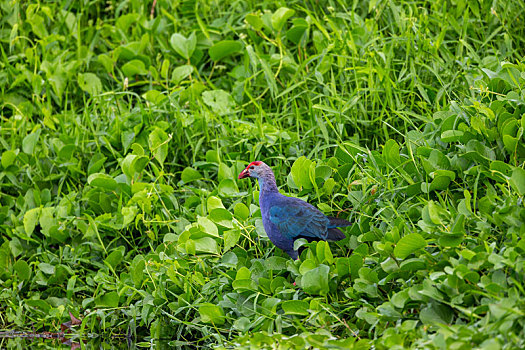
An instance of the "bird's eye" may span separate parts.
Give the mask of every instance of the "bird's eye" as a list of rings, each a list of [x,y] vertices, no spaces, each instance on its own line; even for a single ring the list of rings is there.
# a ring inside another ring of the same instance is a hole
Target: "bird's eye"
[[[254,169],[254,168],[253,164],[250,168],[250,169]]]

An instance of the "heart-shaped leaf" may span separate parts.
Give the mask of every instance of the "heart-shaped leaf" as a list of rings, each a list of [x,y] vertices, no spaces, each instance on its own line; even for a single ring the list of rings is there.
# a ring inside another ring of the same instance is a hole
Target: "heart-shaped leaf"
[[[179,55],[188,60],[193,54],[195,50],[197,41],[196,36],[193,31],[188,38],[178,33],[173,34],[170,39],[170,43],[173,48]]]

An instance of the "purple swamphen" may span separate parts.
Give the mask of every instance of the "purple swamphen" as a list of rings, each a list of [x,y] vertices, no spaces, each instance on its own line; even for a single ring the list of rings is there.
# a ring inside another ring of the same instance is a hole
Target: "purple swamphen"
[[[250,177],[258,179],[260,188],[259,201],[264,228],[271,241],[294,259],[298,259],[298,253],[294,248],[294,240],[304,238],[309,241],[327,240],[336,241],[344,239],[345,235],[336,227],[343,227],[351,225],[349,221],[333,217],[326,216],[312,205],[300,199],[286,196],[279,193],[273,172],[268,165],[260,161],[253,161],[239,174],[238,179]]]

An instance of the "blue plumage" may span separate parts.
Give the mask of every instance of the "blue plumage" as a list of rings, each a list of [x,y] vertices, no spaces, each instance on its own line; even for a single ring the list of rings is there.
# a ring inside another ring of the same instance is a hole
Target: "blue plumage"
[[[337,241],[346,237],[337,227],[348,226],[352,224],[345,220],[326,216],[310,204],[297,198],[287,197],[279,193],[275,181],[274,175],[270,167],[263,162],[257,161],[252,163],[239,174],[239,179],[253,177],[258,179],[260,187],[259,203],[260,205],[264,228],[270,240],[294,259],[298,259],[298,252],[293,248],[295,239],[304,238],[309,241],[322,240],[330,240]]]

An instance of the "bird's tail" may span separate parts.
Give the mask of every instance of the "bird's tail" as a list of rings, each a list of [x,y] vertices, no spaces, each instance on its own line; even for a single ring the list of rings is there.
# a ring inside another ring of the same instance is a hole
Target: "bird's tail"
[[[330,228],[328,229],[327,240],[334,241],[338,241],[343,239],[346,238],[345,234],[340,230],[336,228]]]
[[[344,227],[353,225],[352,224],[352,223],[346,220],[334,217],[328,217],[329,219],[328,229],[329,228]]]
[[[328,232],[327,239],[333,241],[338,241],[343,239],[346,237],[344,233],[336,227],[344,227],[352,225],[352,223],[346,220],[338,218],[332,217],[328,217],[329,219]]]

